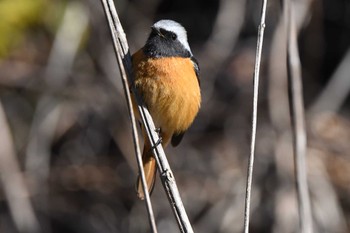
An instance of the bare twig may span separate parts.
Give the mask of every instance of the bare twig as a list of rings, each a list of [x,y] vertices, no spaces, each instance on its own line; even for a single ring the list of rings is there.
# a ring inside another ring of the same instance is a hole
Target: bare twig
[[[266,12],[267,0],[263,0],[261,11],[261,19],[260,24],[258,30],[258,37],[257,42],[256,57],[254,73],[254,88],[253,105],[252,124],[251,145],[250,150],[250,154],[248,164],[247,175],[246,194],[245,201],[244,224],[244,232],[247,233],[249,232],[250,209],[251,191],[253,172],[254,161],[255,143],[256,136],[257,118],[258,93],[259,87],[259,75],[261,59],[263,40],[265,25],[265,20]]]
[[[3,108],[0,102],[0,139],[1,143],[0,150],[0,167],[1,181],[3,184],[5,194],[8,201],[10,212],[12,216],[14,222],[19,232],[23,232],[30,233],[40,232],[40,227],[36,216],[34,212],[33,207],[29,199],[29,193],[25,184],[23,178],[15,152],[13,142],[10,131]]]
[[[129,88],[129,83],[127,79],[131,74],[131,60],[128,46],[125,35],[121,26],[116,10],[112,1],[107,0],[102,0],[102,2],[104,9],[110,28],[117,59],[120,70],[124,92],[127,102],[129,113],[131,119],[132,127],[132,132],[134,143],[134,148],[136,153],[136,157],[139,171],[141,178],[143,189],[145,196],[145,200],[146,206],[151,228],[153,233],[158,233],[157,229],[152,206],[144,172],[138,136],[135,116],[132,105],[131,96]],[[125,41],[122,46],[121,41]],[[122,47],[124,44],[124,51]]]
[[[136,129],[136,124],[131,102],[129,87],[129,82],[132,83],[131,74],[131,59],[125,34],[123,30],[116,11],[114,4],[112,0],[101,0],[103,4],[105,12],[109,25],[120,70],[122,74],[122,80],[124,89],[128,104],[129,112],[131,119],[136,152],[144,191],[147,205],[150,222],[152,229],[156,231],[153,213],[151,210],[149,196],[142,168]],[[138,105],[138,109],[151,144],[160,173],[162,183],[164,187],[181,232],[193,232],[192,228],[183,205],[174,177],[169,165],[161,144],[156,143],[159,139],[159,138],[152,119],[147,109],[142,105],[142,101],[138,95],[137,91],[133,85],[130,85],[135,96]]]
[[[295,172],[298,197],[299,213],[301,233],[313,233],[312,217],[308,187],[306,167],[306,147],[307,143],[306,134],[304,114],[304,108],[302,88],[300,61],[297,44],[297,30],[294,15],[294,1],[285,0],[285,1],[288,12],[288,22],[287,26],[288,30],[287,43],[288,52],[287,61],[290,97],[290,108],[293,131]]]

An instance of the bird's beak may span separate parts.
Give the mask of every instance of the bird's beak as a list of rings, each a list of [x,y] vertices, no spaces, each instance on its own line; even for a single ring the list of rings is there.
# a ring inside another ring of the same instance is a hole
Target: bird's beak
[[[154,27],[152,26],[151,28],[155,33],[161,37],[165,38],[163,37],[166,37],[160,32],[159,28]]]

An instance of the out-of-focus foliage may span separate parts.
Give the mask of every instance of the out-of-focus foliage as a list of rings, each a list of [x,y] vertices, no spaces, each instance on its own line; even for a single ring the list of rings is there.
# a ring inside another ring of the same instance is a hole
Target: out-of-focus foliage
[[[42,21],[47,1],[43,0],[2,0],[0,3],[0,43],[0,57],[4,56],[20,42],[26,34],[27,30],[29,27]]]

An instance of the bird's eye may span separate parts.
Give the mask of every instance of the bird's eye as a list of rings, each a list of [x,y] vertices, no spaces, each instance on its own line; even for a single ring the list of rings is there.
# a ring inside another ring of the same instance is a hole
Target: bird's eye
[[[177,38],[177,36],[174,32],[173,34],[172,32],[171,37],[172,40],[176,40]]]

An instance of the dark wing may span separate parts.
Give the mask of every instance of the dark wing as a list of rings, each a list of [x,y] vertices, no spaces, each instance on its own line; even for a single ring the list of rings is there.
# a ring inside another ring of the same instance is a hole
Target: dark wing
[[[192,62],[194,66],[195,71],[199,85],[200,85],[200,81],[199,76],[200,70],[198,62],[196,58],[192,56],[191,59]]]
[[[183,137],[185,132],[180,132],[182,133],[177,133],[173,134],[171,141],[172,146],[175,147],[180,143]]]

